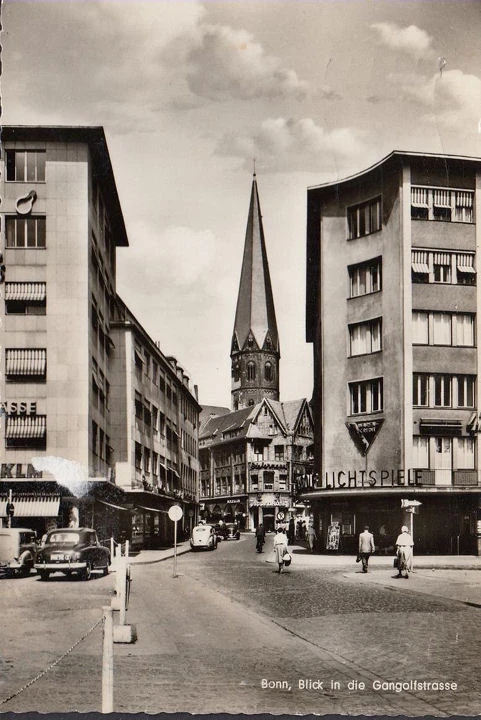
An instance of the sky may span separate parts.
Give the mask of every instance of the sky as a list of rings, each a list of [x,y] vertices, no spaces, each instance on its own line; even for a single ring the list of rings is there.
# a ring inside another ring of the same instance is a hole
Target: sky
[[[174,355],[199,387],[200,404],[230,406],[230,350],[252,178],[254,156],[281,347],[281,400],[312,397],[312,347],[305,342],[305,251],[307,187],[357,173],[396,149],[401,150],[481,156],[481,2],[410,0],[206,0],[3,0],[2,24],[3,66],[1,85],[4,124],[103,125],[131,246],[118,249],[117,291],[166,355]]]

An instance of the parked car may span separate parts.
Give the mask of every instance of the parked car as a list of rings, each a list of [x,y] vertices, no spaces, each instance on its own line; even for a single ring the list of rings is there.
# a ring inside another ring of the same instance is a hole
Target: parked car
[[[214,527],[214,530],[218,540],[219,541],[226,539],[227,532],[225,523],[221,525],[221,524],[217,523]]]
[[[228,523],[225,525],[226,531],[225,539],[228,540],[239,540],[240,538],[240,532],[238,527],[237,524],[233,523]]]
[[[200,524],[193,528],[190,540],[190,544],[192,551],[203,549],[213,550],[217,549],[218,539],[213,526],[206,524]]]
[[[58,528],[48,532],[37,555],[37,560],[34,566],[40,576],[41,580],[47,580],[52,572],[61,572],[68,576],[76,573],[82,580],[90,580],[93,570],[101,570],[104,575],[108,575],[108,569],[111,561],[109,549],[100,544],[95,529],[84,528]]]
[[[34,530],[27,528],[0,528],[0,569],[7,575],[27,576],[33,568],[37,553],[36,534]]]

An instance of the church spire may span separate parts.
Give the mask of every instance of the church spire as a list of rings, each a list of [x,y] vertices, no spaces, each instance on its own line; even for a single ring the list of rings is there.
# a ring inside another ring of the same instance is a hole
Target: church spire
[[[255,172],[254,171],[241,274],[231,350],[232,368],[232,400],[233,410],[255,404],[265,397],[278,400],[279,396],[279,369],[280,349],[272,290]]]

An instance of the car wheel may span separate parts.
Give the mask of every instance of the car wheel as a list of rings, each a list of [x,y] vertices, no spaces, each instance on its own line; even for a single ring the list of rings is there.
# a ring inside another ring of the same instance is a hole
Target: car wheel
[[[92,567],[90,562],[87,562],[86,566],[83,570],[81,575],[81,579],[85,581],[89,581],[91,579],[92,571]]]
[[[109,568],[107,564],[103,569],[103,576],[107,576],[109,572]]]
[[[49,578],[50,572],[47,570],[43,570],[39,572],[41,581],[47,581]]]

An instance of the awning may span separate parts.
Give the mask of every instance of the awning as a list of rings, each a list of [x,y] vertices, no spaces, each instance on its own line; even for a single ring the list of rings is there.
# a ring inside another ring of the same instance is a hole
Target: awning
[[[12,500],[15,510],[14,517],[57,517],[59,512],[60,496],[39,497],[34,495],[30,497],[16,497],[14,493]],[[0,517],[6,517],[6,512],[7,498],[0,498]]]
[[[7,282],[5,285],[5,300],[10,301],[30,301],[39,302],[45,300],[46,296],[46,282]]]
[[[476,273],[475,269],[471,266],[467,265],[457,265],[457,268],[458,272],[472,274],[476,274]]]
[[[156,508],[152,508],[136,504],[135,506],[136,508],[137,509],[149,512],[160,513],[168,514],[168,511],[166,510]]]
[[[421,434],[434,434],[438,436],[451,436],[460,435],[462,431],[462,422],[459,420],[435,419],[421,419],[419,425]]]
[[[6,375],[45,375],[46,369],[46,349],[6,349]]]
[[[424,274],[428,274],[429,272],[429,268],[428,264],[424,263],[419,263],[413,262],[412,265],[412,270],[416,273]]]
[[[37,438],[43,438],[46,434],[46,415],[38,415],[36,416],[7,416],[6,421],[6,431],[5,435],[6,439]]]
[[[113,503],[107,502],[103,500],[96,498],[97,502],[111,508],[116,509],[121,511],[132,512],[132,510],[128,508],[117,505]]]

